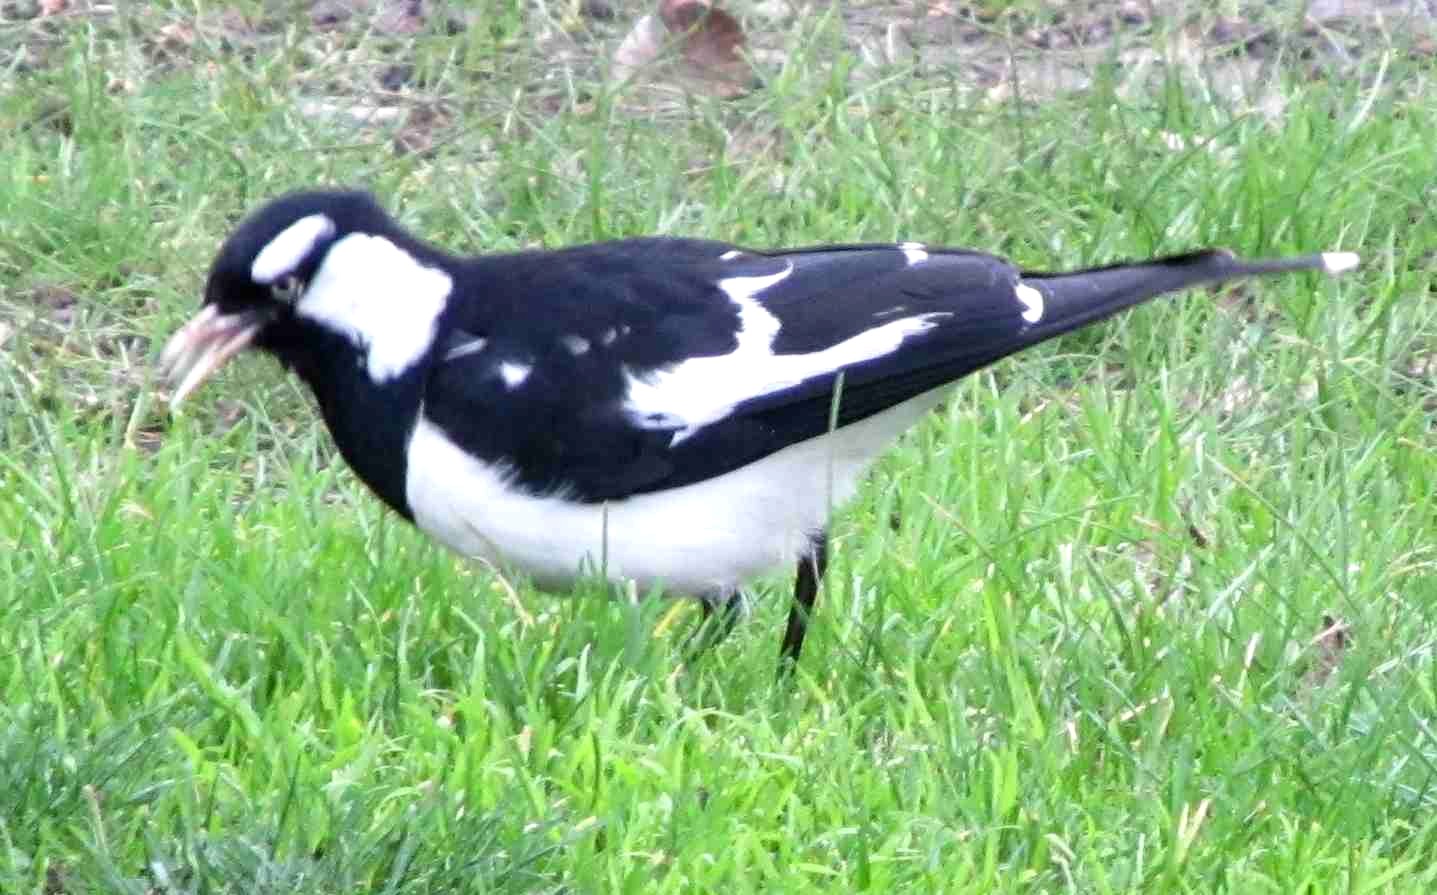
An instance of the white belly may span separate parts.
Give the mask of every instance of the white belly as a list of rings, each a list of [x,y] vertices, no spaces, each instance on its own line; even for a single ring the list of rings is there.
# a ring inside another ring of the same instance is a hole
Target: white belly
[[[408,446],[407,497],[418,527],[455,551],[524,572],[544,587],[566,587],[581,575],[600,571],[611,581],[635,580],[641,593],[655,586],[690,596],[715,596],[735,590],[748,579],[776,569],[791,568],[808,550],[811,537],[826,526],[832,508],[849,499],[869,464],[899,435],[939,402],[944,391],[940,388],[838,431],[792,446],[718,478],[678,488],[600,504],[573,503],[556,496],[535,496],[513,486],[503,470],[467,455],[421,414]]]

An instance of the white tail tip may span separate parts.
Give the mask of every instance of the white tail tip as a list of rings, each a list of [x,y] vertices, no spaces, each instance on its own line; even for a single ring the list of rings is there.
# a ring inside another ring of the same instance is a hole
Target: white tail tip
[[[1337,275],[1356,268],[1360,263],[1360,258],[1358,254],[1353,252],[1324,252],[1321,256],[1324,271],[1331,275]]]

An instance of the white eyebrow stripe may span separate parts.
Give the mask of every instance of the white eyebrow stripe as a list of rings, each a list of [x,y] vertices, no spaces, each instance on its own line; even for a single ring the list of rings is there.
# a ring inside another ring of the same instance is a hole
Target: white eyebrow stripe
[[[300,267],[317,242],[336,233],[335,223],[327,216],[322,214],[312,214],[298,220],[279,233],[262,248],[252,263],[250,273],[253,282],[264,285],[271,284]]]

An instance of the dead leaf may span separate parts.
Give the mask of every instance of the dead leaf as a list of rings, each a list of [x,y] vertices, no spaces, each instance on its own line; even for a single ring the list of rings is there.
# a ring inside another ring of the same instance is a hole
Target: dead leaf
[[[60,325],[68,325],[73,322],[78,309],[79,297],[73,290],[59,284],[40,284],[26,291],[23,296],[38,308],[43,309],[51,320]]]
[[[617,16],[613,7],[607,0],[584,0],[580,5],[581,14],[596,21],[607,22],[611,21]]]
[[[233,8],[226,8],[210,16],[202,17],[199,21],[204,28],[216,32],[220,38],[232,41],[248,42],[253,40],[256,30],[255,24],[245,13]]]
[[[698,67],[711,70],[715,76],[729,80],[740,81],[750,74],[747,64],[742,55],[745,37],[737,20],[720,8],[709,6],[697,0],[662,0],[659,15],[670,31],[683,36],[683,53],[687,60]]]
[[[226,399],[219,399],[216,403],[217,414],[216,419],[216,425],[219,432],[226,432],[237,426],[246,415],[246,407],[242,402]]]
[[[195,43],[197,35],[193,27],[179,22],[173,22],[159,28],[158,33],[159,43],[162,47],[173,50],[187,49]]]
[[[631,31],[627,34],[614,54],[614,68],[616,76],[625,80],[635,75],[639,69],[656,61],[661,53],[668,36],[660,20],[655,15],[646,15],[639,20]]]
[[[452,122],[452,116],[435,106],[421,105],[412,109],[402,125],[394,135],[393,146],[396,154],[413,154],[424,156],[431,154],[438,143],[443,132]]]
[[[1126,25],[1141,25],[1146,23],[1151,10],[1146,8],[1136,0],[1124,0],[1118,11],[1118,18]]]
[[[46,869],[46,876],[43,891],[45,895],[62,895],[69,891],[69,879],[70,875],[68,866],[62,862],[56,861],[49,864]]]
[[[795,7],[797,5],[791,0],[760,0],[760,2],[751,3],[748,8],[751,15],[775,23],[784,23],[794,18],[800,13]]]
[[[1154,131],[1157,139],[1170,151],[1176,153],[1188,152],[1191,147],[1194,151],[1201,149],[1206,151],[1216,159],[1226,164],[1230,164],[1234,161],[1236,153],[1234,147],[1219,145],[1214,140],[1208,139],[1188,138],[1181,134],[1165,130]]]
[[[889,22],[881,36],[870,39],[860,38],[859,43],[860,56],[865,64],[878,67],[900,66],[911,64],[915,57],[915,52],[911,37],[898,22]]]
[[[404,110],[398,106],[363,103],[344,104],[322,100],[303,100],[296,105],[302,117],[356,125],[380,125],[398,123],[404,116]]]
[[[424,23],[422,4],[416,0],[408,0],[408,2],[384,4],[375,20],[375,29],[381,33],[391,35],[402,35],[415,34],[422,30]]]
[[[1326,682],[1340,665],[1344,655],[1351,646],[1350,627],[1346,622],[1329,614],[1324,614],[1322,620],[1322,628],[1312,639],[1309,644],[1313,654],[1312,665],[1303,676],[1302,682],[1304,687],[1310,690],[1320,687]]]
[[[316,27],[322,30],[330,30],[340,27],[353,18],[360,17],[369,19],[377,33],[393,36],[412,34],[422,29],[424,21],[422,3],[417,0],[319,0],[312,5],[310,12],[311,20]]]
[[[1219,400],[1219,407],[1224,415],[1229,416],[1238,410],[1254,406],[1259,392],[1250,382],[1246,376],[1238,375],[1231,380],[1223,390]]]
[[[751,66],[743,54],[746,38],[738,21],[724,10],[700,0],[661,0],[657,13],[644,16],[625,37],[614,55],[614,71],[619,78],[627,79],[646,69],[661,77],[676,75],[685,87],[723,97],[738,96],[750,90],[758,83]],[[676,48],[679,65],[676,71],[668,71],[661,58],[670,47]]]

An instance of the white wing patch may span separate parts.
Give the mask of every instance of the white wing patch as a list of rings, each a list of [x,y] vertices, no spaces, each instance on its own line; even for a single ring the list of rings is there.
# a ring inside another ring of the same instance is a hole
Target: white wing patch
[[[1044,297],[1039,289],[1019,282],[1014,285],[1015,295],[1024,307],[1021,316],[1027,323],[1036,323],[1040,321],[1045,311]]]
[[[499,365],[499,372],[507,387],[511,389],[516,389],[524,383],[532,371],[532,366],[516,362],[506,361]]]
[[[478,353],[484,350],[487,345],[487,340],[483,338],[475,338],[469,341],[456,346],[447,351],[443,358],[445,363]]]
[[[288,227],[267,243],[256,256],[251,267],[251,279],[256,283],[266,285],[274,283],[284,276],[298,269],[318,241],[332,235],[335,231],[335,223],[324,214],[313,214],[300,219]]]
[[[727,355],[692,358],[666,368],[639,373],[629,370],[626,409],[636,424],[654,426],[654,420],[682,420],[684,428],[675,433],[671,444],[679,444],[703,427],[725,417],[739,403],[794,386],[807,379],[892,353],[909,337],[928,330],[949,313],[930,313],[895,320],[868,330],[822,350],[800,354],[775,354],[772,347],[782,323],[754,297],[789,276],[793,269],[790,264],[783,270],[767,276],[735,277],[720,281],[719,285],[739,307],[740,326],[736,349]]]
[[[354,233],[336,242],[296,305],[296,313],[347,337],[365,352],[366,367],[373,381],[382,383],[400,375],[421,359],[433,346],[437,321],[452,289],[452,279],[441,270],[427,266],[383,237]]]
[[[915,242],[903,242],[898,247],[904,255],[908,265],[913,266],[928,260],[929,254],[923,244]]]
[[[562,336],[560,340],[564,347],[573,355],[578,356],[585,354],[590,350],[591,344],[589,340],[580,336],[574,335]]]

